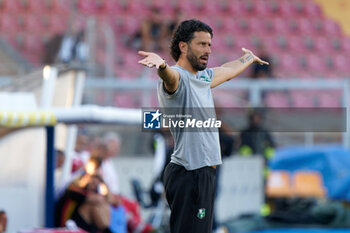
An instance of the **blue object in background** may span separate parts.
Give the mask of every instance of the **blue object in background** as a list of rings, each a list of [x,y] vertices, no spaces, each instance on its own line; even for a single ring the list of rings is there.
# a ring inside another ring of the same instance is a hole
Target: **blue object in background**
[[[308,147],[298,146],[288,147],[276,150],[276,154],[269,164],[269,167],[273,170],[286,170],[292,173],[297,170],[312,171],[318,171],[323,175],[324,185],[327,190],[327,197],[334,200],[346,200],[350,201],[350,151],[343,148],[343,147],[335,145],[323,145],[321,146]]]
[[[111,206],[111,217],[110,230],[114,233],[127,233],[127,220],[126,211],[123,206],[121,206],[115,207]]]

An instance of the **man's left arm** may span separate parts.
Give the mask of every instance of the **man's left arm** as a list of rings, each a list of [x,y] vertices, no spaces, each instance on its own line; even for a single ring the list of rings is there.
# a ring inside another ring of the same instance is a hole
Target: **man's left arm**
[[[214,72],[214,76],[211,83],[211,88],[213,88],[237,76],[242,72],[250,65],[255,62],[256,62],[261,65],[269,65],[269,63],[260,59],[260,58],[253,54],[253,52],[247,49],[243,48],[242,49],[244,55],[236,60],[223,64],[222,66],[213,68]]]

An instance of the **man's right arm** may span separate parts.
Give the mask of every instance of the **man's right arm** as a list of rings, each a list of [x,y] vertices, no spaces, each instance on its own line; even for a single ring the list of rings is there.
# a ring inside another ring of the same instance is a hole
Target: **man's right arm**
[[[172,68],[168,66],[164,60],[158,55],[154,53],[139,51],[138,53],[143,56],[146,57],[138,62],[139,63],[150,68],[155,67],[157,68],[157,72],[159,76],[164,82],[164,86],[167,92],[170,93],[174,93],[176,90],[178,86],[179,82],[179,72]]]

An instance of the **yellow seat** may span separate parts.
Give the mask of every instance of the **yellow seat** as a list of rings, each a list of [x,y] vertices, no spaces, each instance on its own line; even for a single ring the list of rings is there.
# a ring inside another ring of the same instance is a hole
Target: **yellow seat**
[[[293,193],[292,190],[290,178],[290,173],[287,171],[270,171],[269,175],[268,173],[266,188],[266,193],[267,197],[272,197],[276,198],[277,197],[291,197]]]
[[[313,172],[301,171],[296,171],[293,177],[293,193],[295,196],[304,197],[313,197],[320,198],[324,197],[326,192],[324,187],[323,184],[323,180],[322,176],[319,172],[311,171]]]

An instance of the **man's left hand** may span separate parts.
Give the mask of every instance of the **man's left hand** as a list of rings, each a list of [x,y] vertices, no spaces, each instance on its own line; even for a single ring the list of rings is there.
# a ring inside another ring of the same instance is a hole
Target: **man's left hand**
[[[261,59],[255,55],[252,51],[245,48],[242,48],[242,50],[245,54],[245,55],[247,54],[251,56],[252,56],[254,62],[255,62],[261,65],[269,65],[269,63]]]

